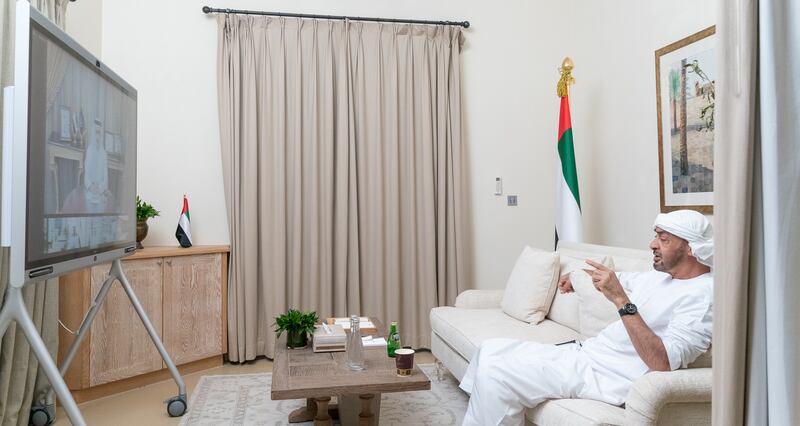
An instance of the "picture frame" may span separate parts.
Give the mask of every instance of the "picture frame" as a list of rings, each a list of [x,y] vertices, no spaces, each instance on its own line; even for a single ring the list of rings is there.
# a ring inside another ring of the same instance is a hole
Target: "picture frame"
[[[658,131],[658,146],[660,205],[660,212],[668,212],[681,209],[690,209],[706,214],[713,214],[713,196],[714,178],[713,174],[715,83],[716,70],[715,47],[715,25],[659,49],[655,51],[656,91]]]
[[[73,144],[78,147],[83,146],[86,132],[84,119],[82,109],[72,114],[72,130],[74,135],[73,138]]]
[[[72,131],[72,114],[70,108],[65,106],[60,106],[59,111],[59,137],[60,141],[71,141],[73,136]]]

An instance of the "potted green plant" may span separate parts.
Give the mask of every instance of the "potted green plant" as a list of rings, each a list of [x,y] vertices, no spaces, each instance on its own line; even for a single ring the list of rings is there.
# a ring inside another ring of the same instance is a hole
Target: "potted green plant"
[[[138,194],[136,198],[137,214],[137,249],[143,249],[141,242],[147,235],[149,228],[147,221],[148,218],[159,216],[160,212],[151,205],[141,200]]]
[[[291,308],[287,313],[276,317],[274,324],[278,339],[284,331],[287,332],[287,347],[291,349],[305,347],[308,343],[308,334],[313,333],[315,326],[319,319],[316,312],[311,311],[307,312],[302,312]]]

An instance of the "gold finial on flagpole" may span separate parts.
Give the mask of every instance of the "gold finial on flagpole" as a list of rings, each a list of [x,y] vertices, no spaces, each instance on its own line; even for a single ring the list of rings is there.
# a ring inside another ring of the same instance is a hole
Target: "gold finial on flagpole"
[[[574,77],[572,77],[571,73],[574,67],[574,63],[570,57],[565,57],[559,69],[561,76],[558,82],[557,87],[557,97],[563,97],[568,96],[569,92],[569,86],[575,83]]]

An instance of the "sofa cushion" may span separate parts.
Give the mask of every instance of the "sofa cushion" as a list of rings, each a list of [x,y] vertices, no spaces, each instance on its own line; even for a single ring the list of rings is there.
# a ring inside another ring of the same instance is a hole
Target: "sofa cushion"
[[[618,311],[614,304],[607,299],[601,292],[597,290],[593,283],[590,275],[583,270],[571,272],[570,277],[574,290],[578,297],[579,331],[582,335],[589,337],[593,337],[599,334],[606,326],[620,319]]]
[[[548,313],[547,318],[566,326],[576,331],[580,332],[579,310],[578,296],[574,293],[562,293],[556,288],[553,302]],[[584,257],[578,257],[562,254],[560,256],[560,276],[564,275],[579,269],[590,268],[585,262],[587,258],[603,264],[609,268],[614,269],[614,264],[612,258],[608,256],[592,255]]]
[[[575,256],[559,253],[560,257],[559,261],[560,267],[559,275],[562,276],[577,270],[590,268],[592,267],[585,262],[589,259],[607,266],[612,269],[614,268],[613,259],[609,256],[595,255],[579,256]]]
[[[557,250],[562,256],[567,255],[575,257],[602,256],[611,256],[614,262],[616,271],[631,271],[635,272],[652,270],[652,254],[649,250],[624,248],[571,242],[567,241],[559,241]]]
[[[549,312],[547,318],[578,332],[580,331],[579,310],[579,305],[578,296],[575,292],[569,293],[562,293],[557,289]]]
[[[535,324],[541,322],[545,317],[550,307],[557,283],[559,268],[559,255],[555,253],[536,250],[526,246],[520,255],[508,279],[500,306],[505,313],[516,319]]]
[[[465,359],[470,360],[480,343],[487,339],[494,338],[510,338],[534,341],[545,344],[562,342],[581,339],[580,335],[573,330],[549,320],[545,320],[538,324],[530,324],[515,319],[507,315],[500,309],[465,309],[450,307],[438,307],[431,310],[430,318],[432,330]]]
[[[604,403],[599,401],[582,399],[557,399],[548,401],[526,411],[526,418],[537,425],[559,426],[620,425],[625,423],[625,412],[623,408]]]

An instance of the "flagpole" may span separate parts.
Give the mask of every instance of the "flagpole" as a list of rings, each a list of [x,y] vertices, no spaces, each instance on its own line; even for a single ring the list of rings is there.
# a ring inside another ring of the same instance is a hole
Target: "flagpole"
[[[557,95],[562,101],[562,108],[564,107],[563,102],[566,102],[567,113],[569,108],[569,86],[575,83],[575,78],[571,75],[574,68],[574,63],[571,58],[567,56],[563,60],[561,65],[558,69],[560,76],[557,85]],[[557,249],[559,239],[558,228],[557,225],[554,234],[554,250]],[[557,207],[556,215],[563,214],[559,205]],[[569,142],[570,148],[572,145],[571,136]],[[577,177],[575,177],[575,183],[577,186]],[[572,127],[570,123],[568,127]],[[559,117],[560,122],[562,117]],[[558,174],[561,178],[561,173]],[[557,224],[559,220],[557,217]],[[562,136],[560,133],[559,138]]]

